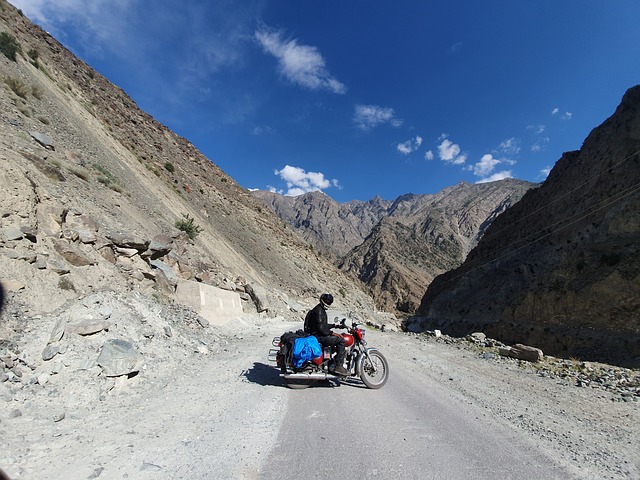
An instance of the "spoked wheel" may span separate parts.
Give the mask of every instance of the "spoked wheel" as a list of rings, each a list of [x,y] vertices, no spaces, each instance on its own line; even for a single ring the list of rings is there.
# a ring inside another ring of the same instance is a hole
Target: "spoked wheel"
[[[284,382],[287,387],[293,389],[304,389],[314,384],[316,380],[298,379],[286,379],[285,377]]]
[[[379,351],[369,352],[369,357],[363,356],[360,372],[361,379],[368,388],[375,389],[381,388],[387,381],[389,373],[389,367],[386,359]]]

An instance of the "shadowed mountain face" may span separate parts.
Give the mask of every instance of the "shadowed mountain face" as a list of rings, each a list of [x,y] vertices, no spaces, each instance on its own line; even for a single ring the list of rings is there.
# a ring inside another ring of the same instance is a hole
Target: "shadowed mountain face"
[[[426,291],[419,312],[422,318],[413,320],[412,329],[440,328],[447,333],[462,335],[479,330],[504,341],[534,344],[551,354],[611,362],[636,367],[640,365],[640,212],[640,85],[628,90],[616,112],[588,136],[580,150],[564,154],[541,187],[528,192],[521,201],[495,220],[461,267],[437,277]]]
[[[315,192],[295,197],[287,197],[264,191],[253,193],[273,209],[276,214],[293,227],[316,249],[330,258],[343,270],[351,273],[365,283],[380,309],[414,314],[426,287],[435,276],[459,265],[492,221],[507,208],[519,200],[534,184],[510,179],[504,181],[474,185],[463,182],[433,195],[406,194],[391,202],[377,197],[367,202],[356,201],[339,204],[320,192]]]

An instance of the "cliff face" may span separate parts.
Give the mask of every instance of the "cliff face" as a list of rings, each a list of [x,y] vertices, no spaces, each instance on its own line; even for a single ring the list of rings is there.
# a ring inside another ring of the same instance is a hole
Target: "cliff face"
[[[504,341],[534,344],[551,354],[635,365],[640,365],[640,211],[640,85],[627,91],[615,113],[588,136],[580,150],[564,154],[541,187],[528,192],[521,201],[496,219],[462,266],[436,278],[425,292],[419,311],[420,319],[412,319],[412,328],[439,328],[451,334],[462,335],[479,330]]]

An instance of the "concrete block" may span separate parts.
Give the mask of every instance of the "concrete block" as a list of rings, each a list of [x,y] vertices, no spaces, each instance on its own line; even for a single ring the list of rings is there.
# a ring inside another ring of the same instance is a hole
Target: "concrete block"
[[[176,289],[176,300],[180,303],[192,308],[212,325],[222,325],[239,316],[243,315],[241,300],[238,293],[225,290],[205,284],[197,282],[185,280],[179,280]]]

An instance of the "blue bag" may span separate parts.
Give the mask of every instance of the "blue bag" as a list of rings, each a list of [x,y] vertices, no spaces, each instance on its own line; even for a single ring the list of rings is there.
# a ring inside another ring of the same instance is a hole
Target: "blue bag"
[[[300,368],[306,361],[310,361],[314,358],[321,356],[323,352],[321,347],[316,337],[314,336],[304,337],[295,339],[293,347],[293,363],[296,368]]]

